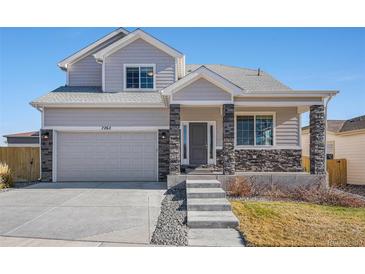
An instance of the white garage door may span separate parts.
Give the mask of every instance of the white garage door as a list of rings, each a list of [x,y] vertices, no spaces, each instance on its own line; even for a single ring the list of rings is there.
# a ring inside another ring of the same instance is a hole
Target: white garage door
[[[118,133],[114,132],[83,133],[57,132],[57,158],[56,162],[57,168],[56,176],[57,181],[157,181],[157,134],[153,132]]]

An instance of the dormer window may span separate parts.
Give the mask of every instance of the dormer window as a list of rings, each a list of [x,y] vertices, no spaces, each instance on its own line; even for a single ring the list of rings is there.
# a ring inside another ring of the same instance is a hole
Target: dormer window
[[[155,65],[153,64],[144,65],[126,64],[125,66],[124,64],[125,85],[124,89],[127,90],[154,90],[155,88]]]

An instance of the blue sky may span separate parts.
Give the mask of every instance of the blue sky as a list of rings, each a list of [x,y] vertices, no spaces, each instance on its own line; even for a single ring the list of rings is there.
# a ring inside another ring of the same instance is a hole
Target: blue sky
[[[187,63],[213,63],[240,66],[250,68],[260,68],[294,89],[329,89],[340,90],[340,94],[331,101],[328,115],[330,119],[346,119],[365,114],[365,28],[142,28],[185,54]],[[29,101],[65,84],[65,73],[57,67],[57,63],[64,58],[115,29],[116,28],[0,28],[0,135],[17,132],[36,130],[40,129],[40,113],[29,105]],[[303,125],[307,124],[307,117],[303,116]]]

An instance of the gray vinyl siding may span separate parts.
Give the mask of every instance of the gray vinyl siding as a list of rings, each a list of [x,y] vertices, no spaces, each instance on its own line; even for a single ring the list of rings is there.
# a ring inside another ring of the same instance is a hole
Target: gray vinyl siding
[[[44,112],[44,127],[51,127],[61,126],[65,127],[69,126],[78,127],[99,127],[105,125],[109,125],[113,127],[123,127],[127,126],[134,127],[167,127],[169,124],[169,110],[166,108],[136,108],[130,109],[126,108],[122,109],[114,108],[110,109],[94,108],[82,108],[78,109],[72,108],[46,108]]]
[[[68,69],[69,76],[68,81],[68,85],[73,86],[102,86],[102,65],[96,62],[95,58],[93,56],[94,53],[109,45],[125,36],[124,34],[120,33],[97,47],[86,56],[83,58],[70,65]]]
[[[69,86],[102,86],[102,65],[96,62],[95,58],[91,55],[88,56],[73,64],[71,66],[69,69]]]
[[[7,137],[7,143],[10,144],[39,144],[39,137],[37,136],[35,137]]]
[[[176,101],[183,100],[181,101],[188,100],[199,101],[203,100],[216,101],[231,100],[231,94],[223,90],[205,79],[201,78],[196,81],[173,94],[173,99]]]
[[[156,89],[160,90],[175,82],[175,59],[169,55],[153,46],[141,39],[136,40],[125,47],[115,52],[106,58],[105,63],[105,92],[118,92],[124,89],[123,80],[124,82],[124,64],[156,64]]]
[[[276,112],[276,131],[275,129],[276,137],[276,146],[299,146],[299,137],[300,139],[299,132],[300,131],[299,124],[299,120],[300,118],[296,107],[280,107],[275,108],[275,107],[268,108],[260,107],[261,108],[236,107],[235,110],[237,112],[241,111],[244,112]]]

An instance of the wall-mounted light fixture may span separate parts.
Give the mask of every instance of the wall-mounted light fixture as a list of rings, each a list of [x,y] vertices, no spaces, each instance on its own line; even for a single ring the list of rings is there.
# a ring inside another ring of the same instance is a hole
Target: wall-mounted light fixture
[[[44,140],[48,140],[49,138],[49,132],[45,132],[42,136],[42,137]]]
[[[161,137],[162,139],[166,139],[166,132],[162,132]]]

